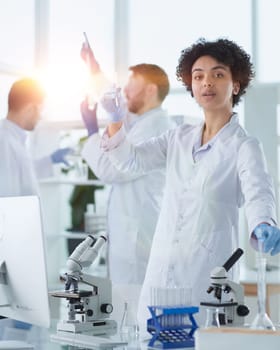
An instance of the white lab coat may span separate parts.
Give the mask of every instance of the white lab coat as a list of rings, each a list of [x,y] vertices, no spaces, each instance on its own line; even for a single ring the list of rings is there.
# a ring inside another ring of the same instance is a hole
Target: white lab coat
[[[161,136],[136,147],[132,145],[121,135],[122,130],[109,141],[116,143],[116,137],[120,141],[119,146],[107,152],[115,166],[123,171],[140,172],[144,173],[166,167],[166,186],[161,211],[152,246],[146,275],[140,298],[138,315],[141,331],[145,329],[146,319],[150,317],[147,308],[150,302],[150,287],[190,286],[192,290],[192,304],[199,306],[200,302],[211,297],[206,293],[210,280],[210,271],[216,266],[221,266],[238,246],[238,210],[244,203],[250,233],[259,222],[276,220],[274,191],[271,179],[267,172],[262,148],[257,140],[248,136],[243,128],[239,125],[237,116],[235,114],[229,123],[221,129],[213,146],[201,160],[194,162],[192,152],[194,143],[201,134],[202,126],[184,125]],[[230,271],[229,276],[237,280],[235,268]]]
[[[108,203],[109,267],[109,273],[113,283],[120,284],[142,284],[144,279],[147,264],[152,240],[159,214],[165,180],[165,173],[164,169],[157,169],[145,175],[139,174],[122,173],[113,166],[108,157],[100,148],[100,137],[97,133],[89,138],[82,152],[83,157],[94,172],[104,183],[112,185]],[[125,121],[125,127],[128,139],[135,144],[139,143],[150,138],[161,134],[176,125],[168,118],[165,111],[160,108],[156,108],[140,116],[130,116]]]
[[[50,157],[43,158],[38,161],[38,175],[35,169],[37,168],[32,159],[26,146],[27,136],[27,132],[12,122],[6,119],[0,120],[0,151],[1,155],[0,168],[0,197],[11,196],[38,195],[39,191],[38,181],[36,175],[40,176],[40,171],[46,174],[51,174],[51,166],[52,168]]]

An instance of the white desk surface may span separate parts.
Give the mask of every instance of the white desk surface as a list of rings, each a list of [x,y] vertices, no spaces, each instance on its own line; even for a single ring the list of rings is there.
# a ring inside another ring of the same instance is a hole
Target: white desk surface
[[[82,346],[84,347],[71,345],[71,341],[70,340],[69,345],[58,342],[51,339],[51,335],[56,334],[57,319],[51,319],[51,325],[49,329],[43,328],[36,326],[32,326],[30,329],[26,330],[18,328],[14,328],[12,320],[8,319],[2,319],[0,323],[0,349],[6,350],[11,349],[24,349],[15,346],[11,347],[7,345],[7,341],[11,340],[14,342],[25,342],[31,344],[34,348],[34,350],[71,350],[92,349],[92,347]],[[120,341],[127,341],[129,345],[115,347],[112,349],[121,350],[146,350],[148,342],[139,339],[132,335],[130,336],[126,334],[122,335],[118,334],[118,333],[109,337],[110,339]],[[105,338],[104,334],[101,338]],[[12,345],[16,345],[15,343]]]
[[[56,324],[54,320],[52,320],[52,325],[50,330],[44,330],[38,333],[38,339],[34,339],[37,346],[35,346],[35,350],[77,350],[82,348],[71,346],[72,345],[67,346],[56,343],[51,341],[49,336],[57,331],[55,330]],[[255,284],[257,283],[257,271],[252,269],[247,268],[241,265],[240,268],[240,283]],[[116,347],[115,350],[147,350],[147,342],[136,341],[132,341],[125,347]],[[274,270],[266,272],[266,281],[271,285],[280,285],[280,269]],[[189,347],[188,350],[192,350]]]

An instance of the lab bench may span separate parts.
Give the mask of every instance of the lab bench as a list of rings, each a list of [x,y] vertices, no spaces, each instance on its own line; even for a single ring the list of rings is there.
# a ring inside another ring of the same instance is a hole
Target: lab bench
[[[51,184],[60,185],[73,185],[86,186],[90,185],[95,186],[101,186],[105,185],[99,180],[92,180],[76,178],[73,178],[65,176],[61,176],[57,178],[56,177],[52,178],[42,179],[40,180],[40,184],[48,184],[53,185]]]
[[[106,347],[102,340],[107,336],[101,335],[100,337],[96,336],[93,339],[92,345],[84,346],[79,345],[79,346],[71,344],[71,337],[76,335],[70,333],[70,339],[69,343],[55,340],[56,332],[57,319],[52,319],[50,328],[48,329],[34,326],[29,330],[10,329],[9,331],[10,337],[6,337],[6,339],[2,341],[2,346],[0,341],[0,349],[6,350],[9,349],[26,349],[23,347],[20,348],[16,347],[8,347],[12,345],[8,344],[10,338],[14,342],[22,343],[26,345],[29,344],[36,350],[82,350],[80,349],[110,350],[114,349],[119,350],[142,350],[147,349],[148,341],[141,341],[136,337],[132,337],[128,338],[124,335],[117,334],[108,337],[108,340],[114,342],[127,342],[127,345],[123,345],[115,347],[112,347],[110,343]],[[78,338],[84,337],[89,337],[87,334],[78,335]],[[102,342],[100,347],[98,347],[99,341]],[[193,348],[187,348],[191,350]]]

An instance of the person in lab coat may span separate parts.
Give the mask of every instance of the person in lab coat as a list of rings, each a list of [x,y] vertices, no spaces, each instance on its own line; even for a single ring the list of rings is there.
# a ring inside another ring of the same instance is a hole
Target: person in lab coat
[[[37,81],[31,78],[22,78],[13,83],[8,96],[8,113],[6,118],[0,121],[0,150],[1,154],[0,171],[0,197],[10,196],[39,195],[37,176],[42,177],[46,177],[52,175],[52,163],[66,162],[65,158],[71,150],[67,148],[57,150],[50,155],[33,162],[26,145],[28,132],[33,130],[39,121],[41,110],[43,106],[45,95],[44,91]]]
[[[210,272],[216,266],[222,266],[238,246],[238,209],[244,205],[246,213],[251,244],[257,249],[257,242],[262,241],[263,251],[277,254],[280,250],[280,231],[276,225],[275,195],[271,178],[267,171],[266,163],[261,144],[256,138],[249,136],[239,123],[238,116],[233,110],[246,90],[254,75],[253,68],[249,55],[235,43],[226,39],[207,41],[203,37],[191,46],[182,51],[176,73],[179,79],[201,107],[204,115],[204,122],[199,126],[184,125],[137,145],[133,144],[126,135],[122,121],[123,113],[116,113],[121,101],[114,103],[103,102],[103,107],[110,113],[111,119],[101,143],[104,152],[119,170],[133,174],[145,174],[161,169],[166,169],[166,185],[160,214],[151,250],[150,257],[139,303],[138,316],[141,332],[145,331],[147,318],[151,317],[146,306],[150,303],[150,287],[192,287],[191,304],[199,306],[200,302],[214,297],[206,293],[210,280]],[[235,265],[229,272],[229,279],[238,280]],[[198,316],[200,322],[203,317],[201,312]],[[118,205],[114,209],[118,214]]]
[[[86,102],[82,103],[82,115],[89,132],[90,136],[82,151],[82,155],[97,177],[101,179],[104,183],[112,185],[108,203],[108,218],[107,222],[109,241],[108,249],[109,275],[114,284],[133,284],[142,285],[144,278],[152,241],[155,230],[161,203],[165,177],[165,169],[157,169],[144,175],[118,171],[105,153],[100,150],[100,137],[97,132],[96,109],[90,111]],[[163,69],[153,64],[138,64],[129,68],[130,74],[124,90],[126,101],[118,107],[125,114],[124,121],[124,128],[128,139],[134,144],[138,144],[154,136],[158,136],[169,129],[175,126],[161,105],[169,91],[169,80]]]

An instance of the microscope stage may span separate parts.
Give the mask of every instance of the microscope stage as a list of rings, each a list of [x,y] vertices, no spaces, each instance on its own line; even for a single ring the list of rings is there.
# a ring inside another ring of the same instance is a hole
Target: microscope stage
[[[93,295],[92,291],[87,290],[83,290],[83,291],[74,292],[70,291],[54,291],[49,293],[51,296],[63,298],[68,298],[79,299],[83,297],[89,297]]]
[[[236,306],[239,304],[236,302],[228,302],[220,303],[206,302],[202,302],[199,304],[203,306],[218,307],[225,307],[232,306]]]

